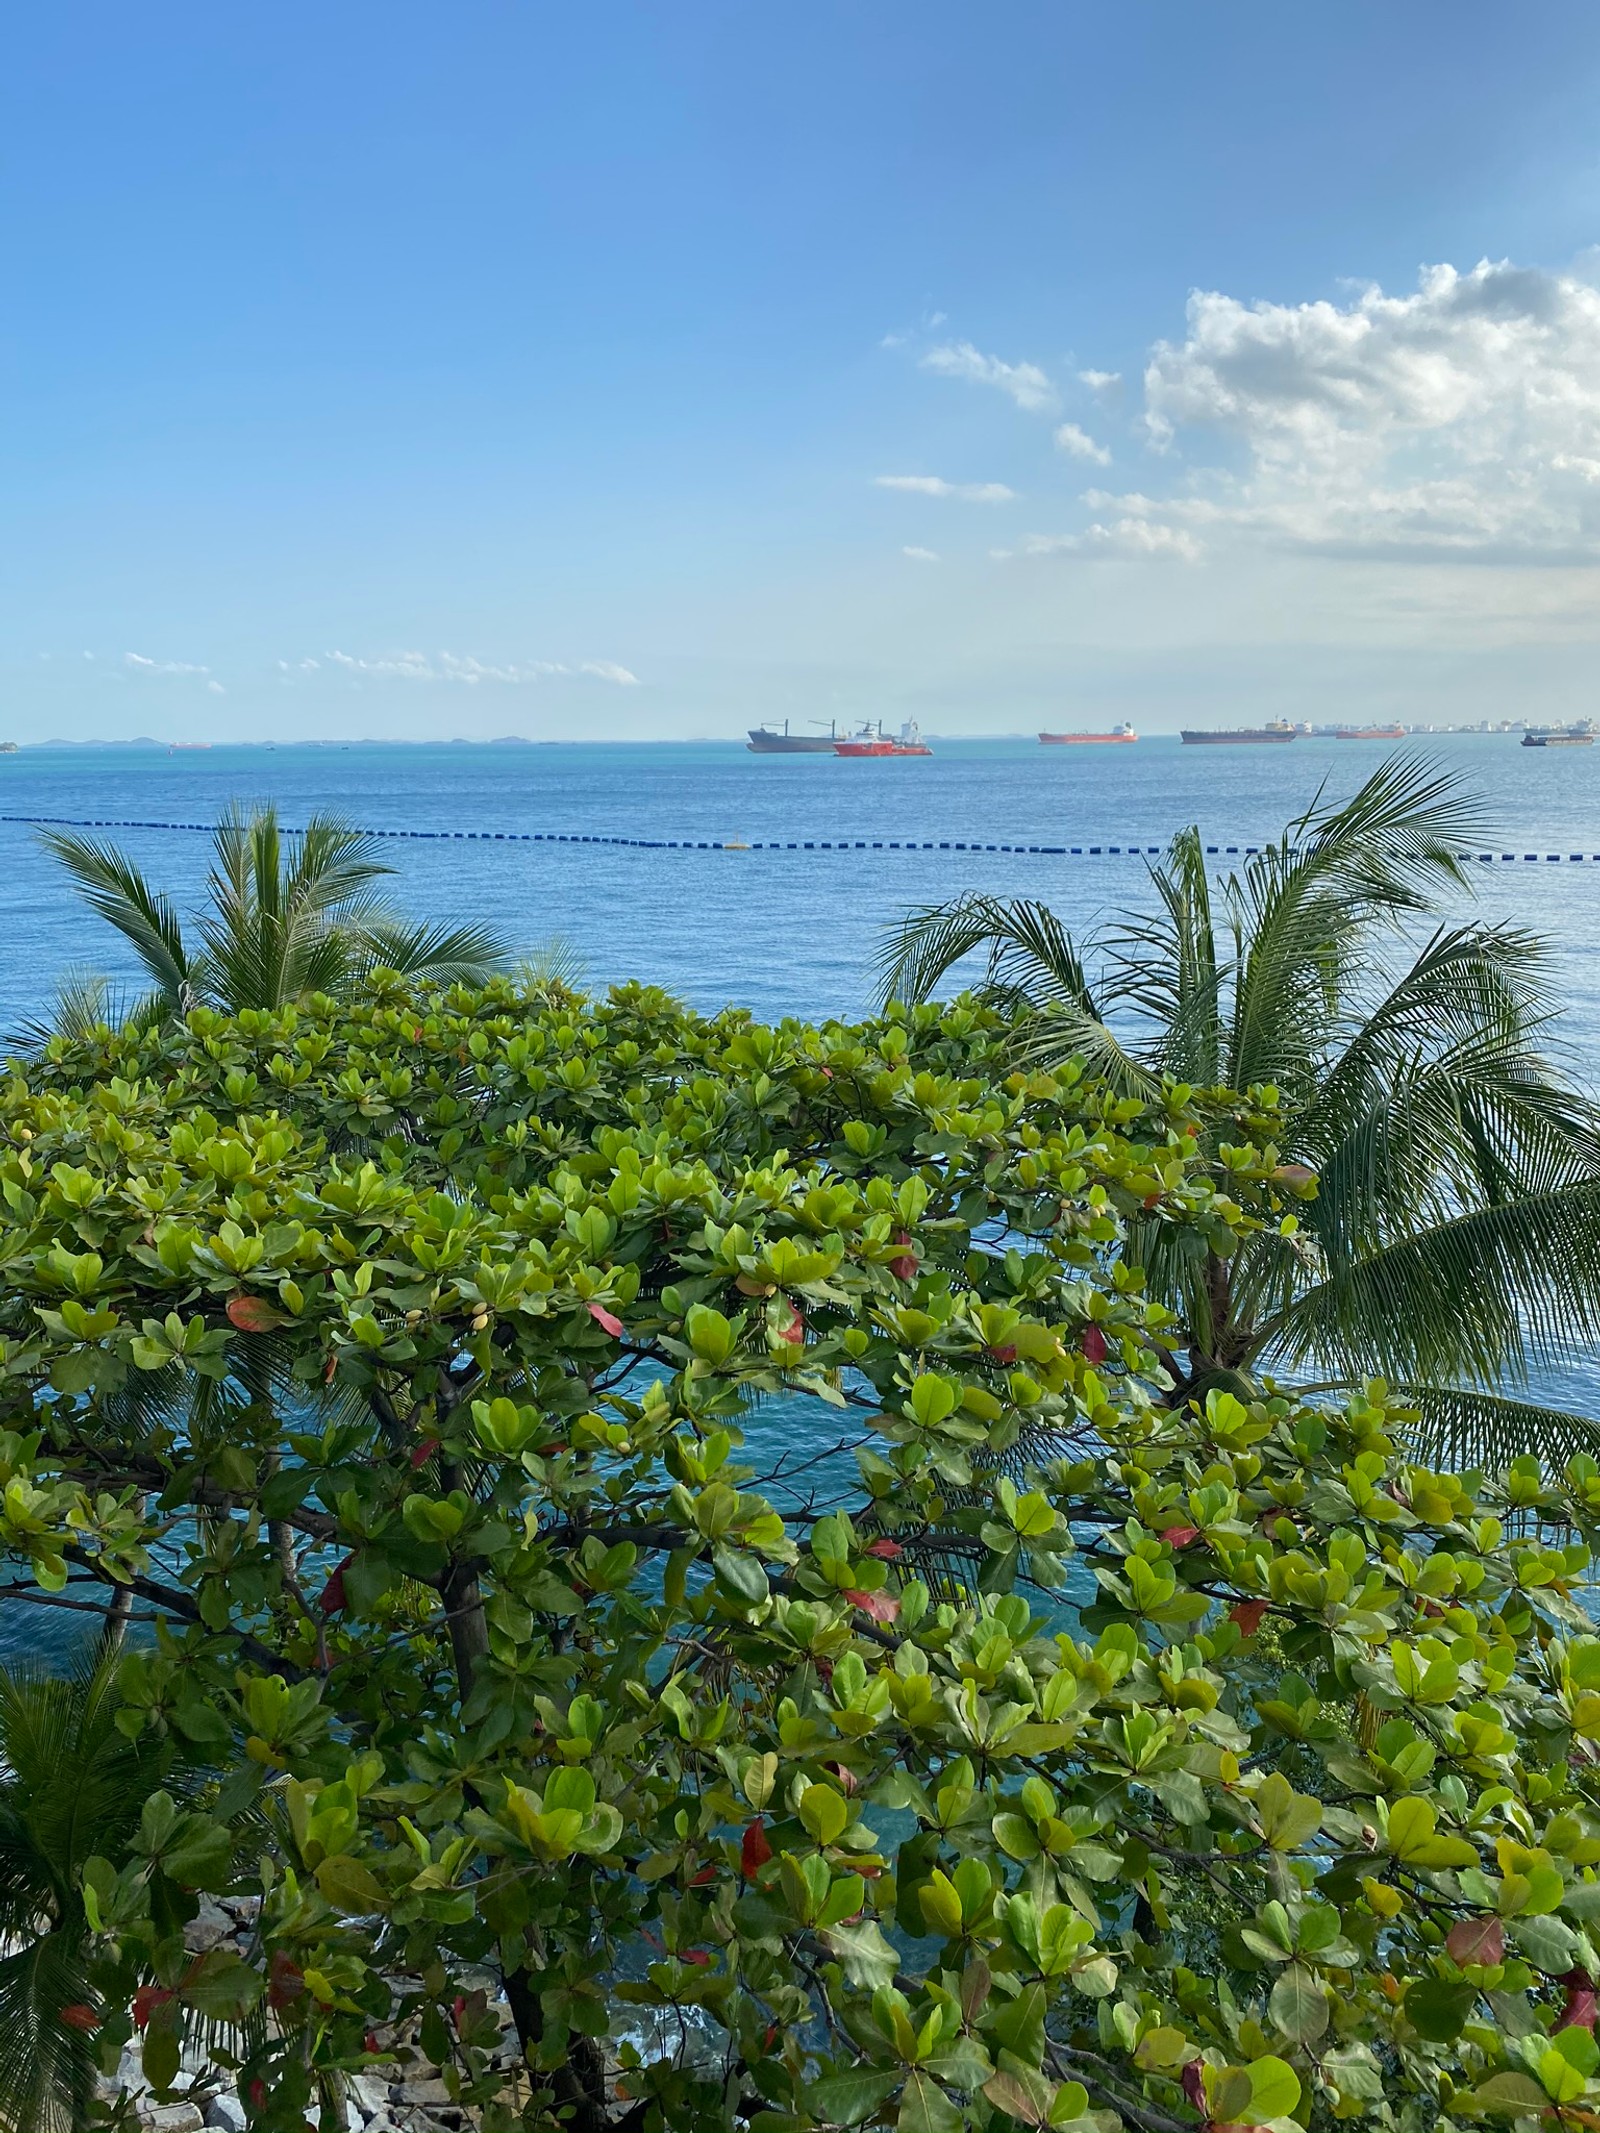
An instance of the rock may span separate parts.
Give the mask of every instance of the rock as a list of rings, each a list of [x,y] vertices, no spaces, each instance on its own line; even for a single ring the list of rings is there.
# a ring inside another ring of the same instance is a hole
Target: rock
[[[221,1906],[208,1897],[203,1897],[198,1915],[186,1924],[184,1931],[185,1946],[191,1953],[207,1953],[233,1937],[236,1923]]]
[[[392,2095],[393,2101],[412,2107],[420,2106],[449,2105],[453,2100],[444,2080],[432,2077],[404,2081]]]
[[[150,2133],[202,2133],[204,2122],[200,2110],[192,2103],[180,2103],[168,2106],[147,2106],[140,2111],[139,2124]]]
[[[222,2133],[244,2133],[247,2123],[244,2106],[236,2096],[219,2095],[211,2099],[206,2108],[204,2123],[209,2128],[222,2129]]]
[[[389,2098],[389,2080],[381,2074],[363,2073],[352,2077],[350,2083],[351,2096],[366,2117],[380,2116],[385,2113]]]

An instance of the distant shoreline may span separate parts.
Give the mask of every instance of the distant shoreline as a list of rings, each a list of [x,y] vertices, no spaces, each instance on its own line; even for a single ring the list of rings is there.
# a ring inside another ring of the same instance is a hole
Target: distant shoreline
[[[274,741],[228,739],[167,741],[144,736],[129,738],[19,740],[10,753],[113,751],[158,755],[316,750],[456,748],[467,749],[581,749],[734,748],[747,753],[743,733],[726,735],[589,738],[557,738],[444,736],[421,738],[393,737],[299,738]],[[1526,721],[1486,730],[1480,726],[1421,726],[1407,729],[1392,746],[1415,740],[1462,738],[1505,739],[1524,731]],[[1037,734],[1032,731],[925,734],[931,746],[968,746],[1014,743],[1037,747]],[[1141,743],[1179,743],[1179,732],[1143,731]],[[1331,733],[1301,733],[1302,742],[1334,738]]]

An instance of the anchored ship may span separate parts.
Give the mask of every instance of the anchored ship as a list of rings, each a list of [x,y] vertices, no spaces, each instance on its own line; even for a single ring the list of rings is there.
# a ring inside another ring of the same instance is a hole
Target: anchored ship
[[[833,752],[840,757],[888,757],[931,756],[932,751],[921,739],[915,720],[907,720],[897,737],[884,736],[881,720],[874,729],[866,727],[852,739],[834,741]]]
[[[1336,729],[1335,738],[1341,740],[1359,741],[1374,740],[1398,740],[1404,738],[1404,729],[1398,724],[1368,726],[1363,728],[1343,727]]]
[[[748,730],[748,751],[761,754],[830,755],[838,738],[836,722],[829,721],[826,733],[817,735],[792,735],[786,718],[781,731],[764,726]],[[822,721],[813,721],[809,723],[821,725]]]
[[[1293,741],[1298,730],[1289,721],[1277,720],[1262,728],[1235,729],[1181,730],[1181,743],[1192,745],[1273,743]]]
[[[1523,732],[1521,746],[1532,748],[1589,746],[1594,743],[1595,733],[1593,720],[1583,720],[1567,728],[1535,729]]]
[[[1069,745],[1119,743],[1133,743],[1139,738],[1130,724],[1120,724],[1109,732],[1063,733],[1040,732],[1037,737],[1042,745]]]

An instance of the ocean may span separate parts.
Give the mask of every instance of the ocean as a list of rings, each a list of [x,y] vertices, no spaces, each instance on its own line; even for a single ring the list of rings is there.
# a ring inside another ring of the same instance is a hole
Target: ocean
[[[1131,746],[1045,749],[1032,740],[934,741],[931,758],[753,757],[740,742],[680,744],[499,744],[27,748],[0,759],[0,1029],[46,1007],[58,976],[72,964],[136,978],[119,938],[82,908],[18,815],[211,823],[230,801],[275,801],[290,827],[325,809],[376,829],[782,843],[784,850],[640,849],[599,843],[393,842],[393,899],[413,914],[445,919],[488,918],[528,949],[559,935],[579,952],[591,988],[634,977],[658,983],[702,1009],[741,1002],[763,1017],[861,1015],[873,1004],[873,961],[885,928],[906,910],[970,889],[1043,898],[1084,933],[1144,889],[1143,859],[1129,855],[1193,821],[1218,846],[1263,844],[1318,796],[1346,796],[1395,745],[1300,738],[1289,745],[1195,749],[1158,737]],[[1473,870],[1478,914],[1526,926],[1551,940],[1565,1009],[1558,1035],[1573,1074],[1591,1083],[1600,1042],[1600,749],[1524,751],[1513,734],[1422,737],[1404,745],[1461,774],[1484,801],[1491,862]],[[107,829],[184,908],[201,899],[210,850],[207,837],[182,830]],[[836,1426],[775,1405],[753,1419],[756,1456],[806,1460]],[[1588,1351],[1540,1378],[1547,1394],[1600,1416],[1600,1366]],[[0,1651],[55,1645],[33,1609],[0,1625]],[[1083,847],[1081,856],[979,851],[1000,843]],[[889,850],[913,841],[950,849]]]
[[[521,944],[564,935],[581,953],[591,985],[650,978],[705,1009],[736,1000],[763,1016],[861,1014],[873,999],[872,961],[886,925],[904,910],[969,888],[1045,898],[1082,930],[1142,889],[1142,863],[1125,848],[1162,844],[1179,825],[1198,821],[1210,843],[1263,843],[1322,789],[1342,796],[1390,750],[1382,745],[1301,738],[1287,745],[1184,749],[1174,736],[1119,747],[1043,748],[1031,739],[935,743],[931,758],[754,757],[739,743],[224,747],[173,752],[151,748],[30,748],[0,759],[0,814],[211,822],[229,801],[275,801],[290,826],[325,808],[375,828],[619,836],[726,842],[1122,845],[1123,853],[1073,858],[951,850],[660,851],[586,844],[395,843],[394,897],[417,915],[492,918]],[[1560,949],[1569,1043],[1591,1054],[1600,1025],[1600,750],[1524,751],[1510,734],[1427,738],[1408,744],[1465,775],[1484,798],[1493,826],[1483,848],[1520,855],[1480,870],[1478,907],[1546,933]],[[60,970],[76,962],[131,978],[135,969],[117,937],[83,910],[23,825],[0,819],[0,1028],[45,1004]],[[163,829],[110,832],[184,905],[201,895],[209,855],[206,837]]]

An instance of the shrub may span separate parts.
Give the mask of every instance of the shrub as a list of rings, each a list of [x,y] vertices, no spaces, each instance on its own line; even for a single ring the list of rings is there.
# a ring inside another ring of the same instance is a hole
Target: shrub
[[[1227,1244],[1285,1216],[1302,1186],[1278,1173],[1271,1091],[1113,1094],[1080,1073],[1010,1074],[1004,1021],[983,1009],[895,1011],[859,1029],[697,1018],[640,989],[591,1010],[529,1005],[506,986],[425,998],[380,986],[361,1000],[58,1044],[0,1089],[4,1548],[38,1604],[123,1589],[159,1624],[122,1661],[123,1729],[226,1767],[199,1810],[152,1803],[136,1846],[82,1870],[99,1960],[92,2014],[108,2060],[138,2022],[158,2082],[203,2030],[262,2129],[336,2123],[338,2078],[377,2063],[396,2019],[489,2127],[1011,2129],[1594,2122],[1600,1647],[1574,1597],[1595,1515],[1600,1469],[1441,1477],[1405,1458],[1406,1414],[1379,1385],[1334,1411],[1275,1394],[1169,1408],[1165,1318],[1118,1255],[1125,1224],[1159,1219]],[[181,1927],[206,1889],[261,1897],[249,1954],[187,1955]],[[501,1978],[526,2080],[507,2081],[484,1966]]]

